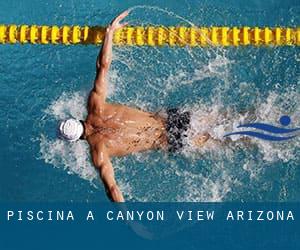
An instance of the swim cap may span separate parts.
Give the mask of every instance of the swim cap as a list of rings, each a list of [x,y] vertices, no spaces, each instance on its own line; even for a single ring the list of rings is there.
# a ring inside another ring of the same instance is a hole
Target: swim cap
[[[60,122],[59,127],[59,137],[65,140],[73,142],[78,140],[80,138],[84,131],[84,129],[83,125],[79,120],[71,118]]]

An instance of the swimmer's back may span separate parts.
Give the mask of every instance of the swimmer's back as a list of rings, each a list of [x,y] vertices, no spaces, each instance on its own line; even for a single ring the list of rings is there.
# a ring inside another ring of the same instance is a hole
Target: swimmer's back
[[[161,147],[166,145],[165,124],[163,119],[151,113],[123,105],[117,104],[103,103],[101,108],[91,109],[86,121],[90,124],[97,130],[97,128],[101,129],[101,138],[99,137],[100,133],[95,133],[93,136],[98,138],[88,141],[92,143],[98,143],[100,140],[104,142],[111,156],[119,156]]]

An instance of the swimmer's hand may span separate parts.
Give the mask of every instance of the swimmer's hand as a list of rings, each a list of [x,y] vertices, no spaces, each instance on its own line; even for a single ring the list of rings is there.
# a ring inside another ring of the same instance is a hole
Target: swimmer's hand
[[[126,11],[125,11],[115,18],[107,28],[107,32],[115,32],[115,31],[124,27],[129,24],[127,23],[129,22],[121,23],[120,23],[124,18],[128,16],[129,12],[127,9]]]

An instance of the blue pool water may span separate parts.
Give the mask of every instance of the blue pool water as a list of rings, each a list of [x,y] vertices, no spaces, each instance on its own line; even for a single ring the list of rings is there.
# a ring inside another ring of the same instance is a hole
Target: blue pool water
[[[0,157],[0,201],[106,201],[103,188],[90,162],[86,143],[80,142],[70,145],[56,139],[55,128],[57,121],[70,115],[84,119],[86,97],[92,86],[95,72],[95,61],[99,48],[95,46],[80,46],[0,45],[0,122],[1,126],[0,135],[1,144]],[[192,111],[194,117],[210,117],[211,121],[205,124],[193,122],[193,132],[209,129],[214,137],[219,138],[226,132],[230,132],[239,123],[253,121],[267,122],[276,125],[282,114],[291,116],[294,127],[300,127],[300,79],[299,70],[300,52],[299,47],[264,48],[178,48],[116,47],[110,77],[110,91],[109,100],[138,107],[151,111],[160,111],[172,106],[178,106]],[[147,152],[113,160],[117,180],[127,200],[138,201],[300,201],[300,136],[292,140],[277,144],[254,139],[247,145],[238,142],[230,145],[208,145],[199,151],[189,147],[180,155],[170,155],[160,152]],[[300,1],[260,1],[256,0],[218,1],[182,1],[139,1],[59,0],[53,1],[23,0],[9,0],[0,2],[0,23],[33,24],[105,25],[117,14],[127,8],[133,8],[128,20],[133,25],[177,25],[280,26],[299,26]]]

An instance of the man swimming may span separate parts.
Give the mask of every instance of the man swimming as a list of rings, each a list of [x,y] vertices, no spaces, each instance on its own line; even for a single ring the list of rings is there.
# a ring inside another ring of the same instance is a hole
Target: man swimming
[[[97,58],[96,65],[96,77],[94,82],[94,86],[89,95],[88,102],[88,114],[85,121],[81,121],[72,118],[61,122],[59,125],[59,134],[60,138],[73,142],[82,139],[87,140],[90,146],[92,160],[94,165],[99,172],[109,198],[113,201],[120,202],[124,201],[123,195],[117,185],[114,175],[114,170],[110,160],[111,157],[115,157],[124,156],[132,153],[154,149],[168,150],[171,152],[179,151],[183,146],[184,133],[188,130],[190,122],[190,112],[181,112],[177,109],[168,109],[166,119],[158,115],[133,108],[124,105],[108,103],[106,102],[107,90],[107,78],[112,59],[112,45],[114,32],[118,29],[125,27],[128,23],[119,23],[128,15],[129,11],[125,11],[113,20],[107,28],[102,48]],[[204,144],[209,138],[209,134],[202,134],[195,137],[194,141],[195,145],[200,146]]]

